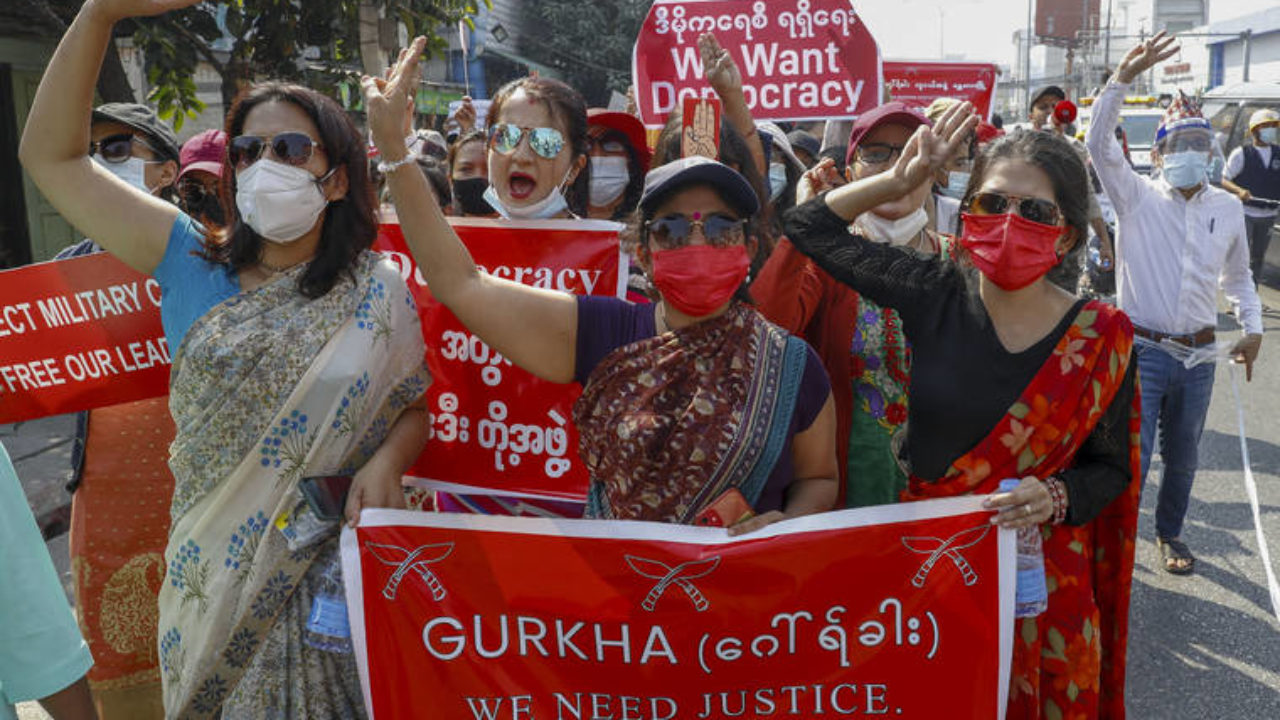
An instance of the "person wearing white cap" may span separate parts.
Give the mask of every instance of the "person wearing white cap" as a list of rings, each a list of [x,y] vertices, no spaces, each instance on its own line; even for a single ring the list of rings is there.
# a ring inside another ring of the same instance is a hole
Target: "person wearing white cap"
[[[1260,109],[1251,115],[1248,126],[1251,144],[1238,146],[1228,157],[1223,175],[1222,187],[1236,194],[1244,205],[1250,252],[1250,267],[1255,284],[1260,282],[1272,227],[1280,210],[1280,143],[1280,113],[1271,109]]]
[[[727,495],[757,514],[733,528],[743,533],[782,518],[830,510],[836,496],[836,456],[831,389],[820,360],[807,344],[767,321],[741,298],[752,254],[757,250],[759,198],[742,174],[715,160],[699,156],[679,159],[647,172],[639,203],[623,235],[661,294],[658,302],[641,304],[610,297],[576,296],[496,278],[481,271],[433,201],[419,173],[393,172],[387,176],[406,242],[433,293],[475,335],[524,370],[550,382],[582,384],[583,392],[572,413],[580,437],[579,452],[590,476],[587,517],[689,524]],[[372,134],[392,162],[406,152],[397,135],[405,96],[416,77],[421,38],[393,69],[389,80],[363,80]]]
[[[1113,135],[1125,93],[1134,78],[1179,51],[1174,38],[1162,32],[1130,50],[1095,103],[1086,143],[1103,186],[1118,214],[1117,259],[1118,306],[1132,318],[1142,395],[1140,478],[1145,478],[1158,432],[1163,463],[1155,520],[1156,541],[1166,572],[1191,574],[1196,560],[1180,537],[1198,464],[1198,446],[1212,394],[1215,362],[1187,366],[1184,362],[1195,349],[1214,346],[1219,288],[1233,305],[1246,334],[1230,348],[1234,361],[1244,364],[1248,380],[1262,341],[1261,305],[1250,276],[1243,213],[1237,197],[1208,183],[1213,128],[1193,102],[1179,92],[1158,127],[1152,156],[1160,177],[1143,178],[1130,167]]]

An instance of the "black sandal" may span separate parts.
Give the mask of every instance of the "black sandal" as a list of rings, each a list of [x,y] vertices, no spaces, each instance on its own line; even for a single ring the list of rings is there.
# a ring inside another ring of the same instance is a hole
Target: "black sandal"
[[[1187,575],[1193,573],[1196,559],[1192,554],[1186,544],[1177,539],[1165,539],[1157,538],[1156,542],[1161,554],[1165,571],[1177,575]],[[1186,565],[1179,565],[1177,561],[1186,561]]]

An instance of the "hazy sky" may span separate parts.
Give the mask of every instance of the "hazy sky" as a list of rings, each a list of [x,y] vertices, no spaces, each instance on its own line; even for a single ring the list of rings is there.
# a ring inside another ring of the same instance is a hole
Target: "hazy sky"
[[[854,0],[854,6],[876,36],[883,57],[890,59],[940,59],[940,46],[946,54],[961,54],[972,60],[1012,65],[1016,58],[1012,37],[1015,30],[1027,26],[1027,0]],[[1211,21],[1225,20],[1262,9],[1275,0],[1210,0]],[[1151,0],[1136,0],[1132,11],[1137,18],[1150,16]],[[1106,0],[1102,0],[1103,14],[1106,10]],[[1113,0],[1118,7],[1121,0]]]

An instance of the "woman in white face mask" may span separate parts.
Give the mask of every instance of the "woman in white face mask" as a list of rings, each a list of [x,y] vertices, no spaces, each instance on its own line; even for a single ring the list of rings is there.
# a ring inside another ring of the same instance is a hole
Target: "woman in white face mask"
[[[752,293],[766,317],[809,341],[819,353],[832,379],[837,415],[837,446],[840,452],[841,506],[855,507],[895,502],[907,481],[893,450],[895,439],[905,426],[910,365],[908,348],[897,312],[881,307],[831,278],[785,239],[780,242],[752,285]],[[930,124],[921,113],[894,101],[865,114],[854,123],[849,140],[847,179],[851,181],[872,177],[891,169],[916,127]],[[878,206],[856,219],[859,233],[878,242],[929,254],[938,252],[940,237],[928,229],[924,205],[933,183],[925,181],[905,195]],[[797,204],[840,182],[831,159],[825,159],[804,175],[797,189]]]
[[[547,78],[527,77],[509,83],[498,90],[490,104],[487,152],[489,187],[483,198],[503,217],[513,219],[567,218],[582,214],[586,208],[587,175],[584,171],[589,147],[585,102],[579,93],[561,82]]]
[[[426,443],[422,397],[428,380],[420,324],[407,288],[392,263],[369,250],[377,232],[364,138],[336,102],[304,87],[267,82],[244,91],[226,120],[229,143],[220,190],[229,223],[225,235],[210,235],[176,207],[115,179],[86,156],[93,87],[116,21],[194,4],[195,0],[93,0],[85,4],[63,39],[37,92],[20,152],[25,166],[50,201],[78,228],[134,268],[154,275],[162,290],[161,317],[173,358],[169,405],[177,429],[168,464],[174,478],[173,515],[159,604],[160,669],[166,714],[171,717],[350,717],[362,715],[364,705],[348,636],[337,542],[342,515],[354,523],[362,507],[404,505],[400,476]]]
[[[587,217],[595,219],[623,220],[635,209],[643,184],[644,173],[649,169],[651,154],[646,144],[644,127],[636,117],[625,113],[613,112],[593,107],[588,113],[588,133],[591,145],[589,157],[589,191]]]

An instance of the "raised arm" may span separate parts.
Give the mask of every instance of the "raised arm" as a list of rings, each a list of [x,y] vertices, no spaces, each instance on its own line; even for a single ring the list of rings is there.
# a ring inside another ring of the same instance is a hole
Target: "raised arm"
[[[387,180],[407,244],[434,296],[447,306],[466,327],[517,365],[546,380],[565,383],[573,380],[577,326],[576,299],[570,294],[540,289],[500,279],[478,271],[471,255],[446,220],[416,163],[408,162],[387,173]],[[426,42],[421,36],[401,54],[388,79],[362,78],[371,132],[385,162],[393,164],[406,158],[402,125],[409,91],[417,86],[418,61]]]
[[[768,168],[766,164],[763,143],[755,127],[755,123],[745,100],[741,71],[729,52],[722,47],[712,33],[703,33],[698,39],[705,77],[720,98],[725,119],[743,138],[761,174],[767,174]]]
[[[25,127],[19,151],[20,158],[29,175],[55,208],[82,233],[137,270],[151,274],[162,259],[178,208],[130,186],[95,164],[89,157],[90,123],[96,81],[115,23],[129,17],[155,15],[195,4],[199,0],[87,0],[59,44],[39,86]]]

